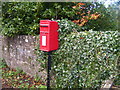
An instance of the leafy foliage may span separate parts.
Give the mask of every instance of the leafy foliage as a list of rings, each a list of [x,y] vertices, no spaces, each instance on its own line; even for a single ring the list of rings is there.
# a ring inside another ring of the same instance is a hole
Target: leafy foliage
[[[2,22],[3,30],[2,28],[2,33],[7,36],[21,35],[25,34],[27,35],[29,34],[34,35],[39,34],[39,20],[44,19],[49,19],[51,20],[53,18],[57,20],[59,19],[63,19],[67,18],[67,19],[72,21],[76,23],[82,27],[80,28],[84,31],[87,30],[92,29],[96,31],[100,31],[100,30],[104,31],[111,30],[116,30],[116,18],[113,16],[115,12],[112,13],[109,8],[105,8],[103,4],[95,3],[91,3],[87,2],[81,3],[63,2],[42,2],[3,2],[2,7],[2,15],[3,17]]]
[[[90,3],[86,2],[87,3],[76,3],[75,7],[74,5],[73,8],[74,9],[75,9],[77,16],[77,18],[75,15],[75,19],[77,19],[72,21],[74,22],[82,27],[82,30],[88,30],[93,29],[95,31],[108,31],[112,30],[113,31],[118,30],[117,27],[117,22],[116,24],[117,18],[116,11],[114,11],[110,8],[106,8],[103,4],[95,2],[94,3]]]
[[[57,83],[52,87],[61,88],[99,88],[101,84],[102,81],[106,79],[113,78],[118,72],[117,63],[119,56],[119,37],[119,33],[114,31],[108,31],[104,32],[100,31],[85,31],[87,32],[82,32],[78,33],[74,32],[70,34],[63,38],[64,39],[64,43],[61,44],[59,50],[58,50],[55,52],[53,52],[52,59],[52,72],[54,77],[53,82],[53,83]],[[40,51],[38,54],[38,55],[43,55],[37,59],[40,61],[40,62],[47,59],[47,54]]]
[[[6,64],[4,59],[2,58],[0,58],[0,68],[2,68],[6,67]]]
[[[113,85],[116,86],[120,86],[120,82],[119,84],[120,80],[120,74],[118,74],[114,81]]]
[[[68,17],[68,18],[72,16],[73,16],[72,13],[72,8],[70,8],[68,7],[72,4],[68,3],[54,3],[50,2],[52,3],[40,2],[4,2],[2,5],[3,11],[2,9],[3,16],[2,14],[3,18],[2,22],[3,28],[2,33],[7,36],[21,35],[26,34],[26,35],[30,34],[32,35],[39,34],[39,20],[44,19],[49,19],[54,18],[56,19]],[[45,7],[48,6],[48,8]]]
[[[69,19],[73,19],[73,17],[75,14],[74,10],[70,7],[73,5],[74,5],[74,3],[68,2],[47,2],[43,3],[43,5],[42,11],[40,10],[41,14],[42,13],[41,18],[45,19],[49,19],[53,18],[57,20],[58,19],[68,18]]]
[[[37,3],[21,2],[17,3],[19,2],[5,2],[7,3],[3,3],[3,24],[2,22],[3,26],[3,32],[1,32],[5,34],[3,35],[11,36],[19,34],[34,34],[38,32],[36,29],[38,27],[38,23],[39,19],[37,16],[37,7],[38,7]]]
[[[19,34],[30,34],[34,35],[39,33],[39,20],[44,19],[52,19],[50,18],[58,19],[62,19],[62,20],[57,20],[58,23],[59,21],[60,30],[59,28],[60,38],[59,37],[60,45],[60,49],[53,53],[52,58],[53,56],[52,72],[54,77],[53,82],[54,83],[53,87],[68,88],[74,88],[79,87],[87,88],[91,87],[93,88],[100,87],[102,81],[117,74],[118,69],[116,63],[119,57],[119,34],[117,31],[115,32],[110,31],[102,32],[100,31],[105,30],[116,30],[115,26],[115,23],[111,13],[102,5],[97,3],[92,3],[84,4],[88,6],[86,10],[82,10],[82,13],[86,13],[82,15],[75,14],[78,12],[81,7],[78,7],[77,11],[72,8],[75,4],[76,3],[51,3],[51,4],[44,2],[35,3],[27,2],[22,3],[14,2],[6,2],[8,3],[3,3],[3,28],[2,33],[5,35],[9,36],[13,36]],[[90,16],[91,15],[97,12],[101,15],[97,19],[93,19],[87,20],[86,24],[80,27],[69,20],[72,20],[72,21],[75,19],[80,20],[84,17],[85,17],[89,14],[85,14],[90,10]],[[47,53],[40,51],[39,50],[37,46],[36,54],[40,57],[36,60],[40,61],[40,62],[43,67],[43,69],[46,68],[47,54]],[[96,5],[97,7],[98,8],[93,8],[91,11],[91,5]],[[94,30],[98,30],[98,32],[96,31],[86,31],[85,30],[90,30],[90,29]],[[67,19],[63,19],[61,18],[67,18],[69,19],[68,21]],[[82,30],[86,32],[80,32],[81,30]],[[47,4],[48,8],[45,8]],[[21,83],[23,82],[22,80]]]
[[[2,88],[46,88],[45,84],[43,84],[43,82],[37,77],[33,77],[35,78],[31,77],[21,70],[19,69],[12,69],[7,66],[5,62],[1,63],[1,65],[5,67],[2,67]]]
[[[56,82],[60,84],[57,85],[57,87],[63,87],[61,88],[70,87],[74,88],[77,87],[82,87],[86,88],[91,87],[96,88],[94,87],[99,87],[100,84],[102,80],[106,79],[112,75],[116,74],[116,70],[117,70],[116,66],[116,62],[118,59],[118,54],[119,50],[118,45],[118,38],[116,38],[117,34],[117,33],[113,34],[116,35],[112,37],[113,33],[109,32],[104,33],[102,32],[89,32],[83,33],[85,32],[76,34],[74,33],[64,39],[66,40],[65,42],[60,48],[60,50],[58,50],[57,55],[53,58],[55,58],[53,64],[54,62],[53,71],[54,69],[57,74],[56,75]],[[77,82],[79,83],[76,83]]]

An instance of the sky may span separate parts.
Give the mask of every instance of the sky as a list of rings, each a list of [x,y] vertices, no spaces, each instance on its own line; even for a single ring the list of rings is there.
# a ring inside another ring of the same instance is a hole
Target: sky
[[[114,4],[116,2],[120,1],[120,0],[99,0],[97,1],[104,2],[104,4],[107,8],[110,4]]]

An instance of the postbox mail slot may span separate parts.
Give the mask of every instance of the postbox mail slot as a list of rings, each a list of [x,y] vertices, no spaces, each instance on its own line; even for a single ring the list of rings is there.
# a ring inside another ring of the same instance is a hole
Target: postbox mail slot
[[[47,26],[40,26],[43,27],[49,27]]]
[[[47,26],[43,26],[39,28],[41,29],[40,33],[41,31],[44,32],[42,31],[47,32],[49,31],[49,27]]]

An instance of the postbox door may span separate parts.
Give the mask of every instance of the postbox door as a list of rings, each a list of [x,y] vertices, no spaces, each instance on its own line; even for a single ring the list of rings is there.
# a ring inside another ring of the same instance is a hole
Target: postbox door
[[[50,34],[46,33],[41,32],[40,35],[40,46],[41,50],[48,51],[49,49],[49,35]]]

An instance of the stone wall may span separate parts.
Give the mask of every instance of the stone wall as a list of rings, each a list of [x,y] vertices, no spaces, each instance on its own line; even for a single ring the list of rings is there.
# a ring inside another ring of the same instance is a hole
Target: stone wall
[[[0,36],[0,58],[2,58],[2,36]]]
[[[0,36],[0,62],[1,64],[2,52],[2,36]],[[0,68],[0,90],[2,90],[2,70]]]
[[[0,36],[2,43],[2,53],[1,51],[2,55],[1,53],[2,56],[5,60],[8,66],[10,66],[12,68],[19,68],[23,70],[25,72],[32,76],[36,76],[34,75],[38,74],[44,82],[46,79],[46,70],[44,70],[41,72],[39,72],[39,70],[41,67],[40,68],[40,63],[36,61],[37,56],[36,55],[34,52],[35,52],[35,46],[36,48],[39,43],[39,37],[37,36],[23,35],[19,35],[21,36],[10,37],[6,37]]]

